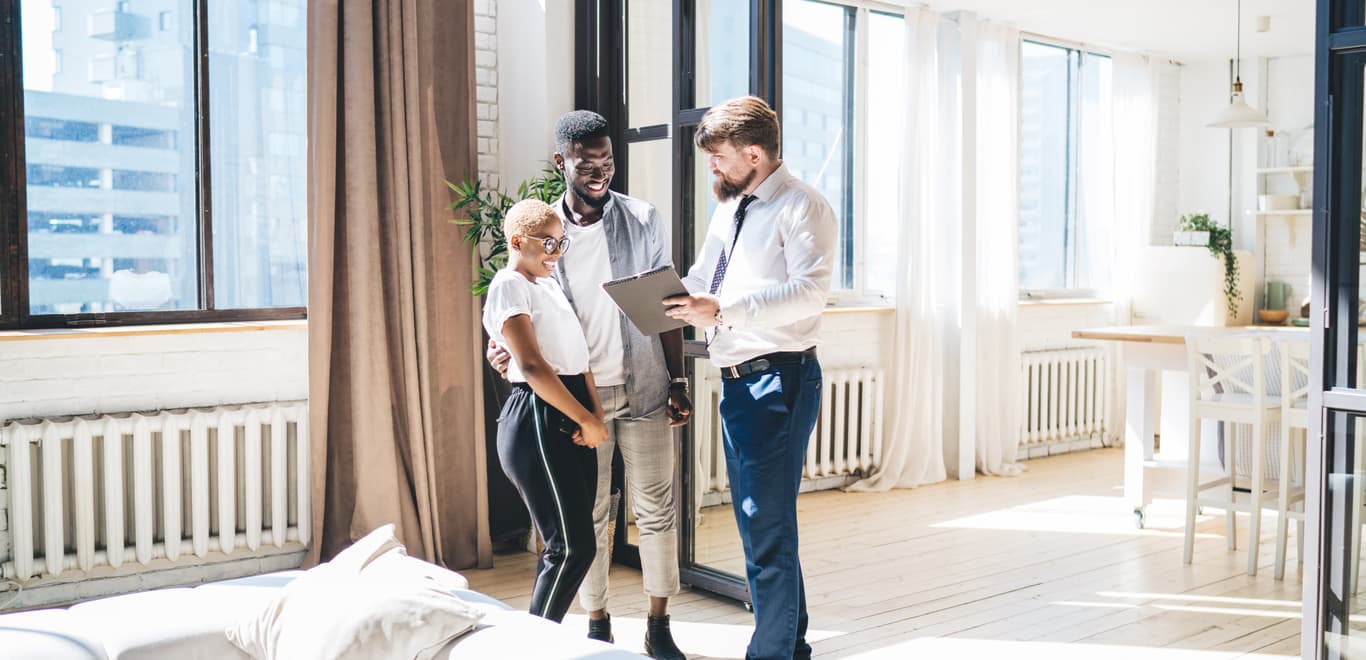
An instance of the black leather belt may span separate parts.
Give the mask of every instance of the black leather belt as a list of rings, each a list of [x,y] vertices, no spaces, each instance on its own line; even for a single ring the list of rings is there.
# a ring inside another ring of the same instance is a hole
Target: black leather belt
[[[722,379],[737,379],[778,366],[794,364],[799,364],[807,360],[815,359],[817,355],[816,347],[812,347],[804,351],[792,352],[776,352],[760,356],[734,366],[720,368]]]

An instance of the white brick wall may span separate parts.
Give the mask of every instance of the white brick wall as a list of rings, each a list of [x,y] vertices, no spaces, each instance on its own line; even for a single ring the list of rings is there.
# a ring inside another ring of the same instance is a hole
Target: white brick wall
[[[888,364],[893,346],[893,322],[895,315],[892,311],[874,309],[866,311],[844,311],[826,314],[822,320],[820,359],[823,369],[828,370],[873,367]]]
[[[486,187],[500,188],[499,117],[496,0],[475,0],[476,99],[478,170],[480,179]]]

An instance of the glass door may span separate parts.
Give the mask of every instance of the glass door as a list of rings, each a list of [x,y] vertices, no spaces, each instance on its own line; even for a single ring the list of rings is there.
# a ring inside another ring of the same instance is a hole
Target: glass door
[[[771,89],[774,42],[771,31],[763,29],[778,10],[775,0],[681,0],[674,3],[673,115],[671,119],[672,153],[672,220],[676,266],[684,274],[693,263],[716,203],[710,194],[711,178],[704,160],[697,158],[692,135],[702,115],[714,102],[749,94],[765,96],[772,104],[775,95]],[[720,424],[717,406],[720,385],[700,333],[685,329],[685,348],[695,413],[691,424],[684,428],[679,462],[680,552],[682,582],[697,588],[749,603],[742,549],[724,482],[725,462],[719,448]]]
[[[1366,480],[1366,448],[1357,443],[1366,436],[1366,389],[1360,377],[1362,365],[1358,326],[1361,321],[1362,222],[1366,215],[1366,201],[1363,197],[1363,94],[1366,89],[1366,10],[1361,0],[1318,0],[1316,41],[1314,207],[1310,380],[1307,404],[1306,516],[1307,534],[1301,656],[1307,658],[1366,658],[1366,622],[1358,612],[1366,606],[1357,584],[1361,576],[1361,534],[1363,495]]]

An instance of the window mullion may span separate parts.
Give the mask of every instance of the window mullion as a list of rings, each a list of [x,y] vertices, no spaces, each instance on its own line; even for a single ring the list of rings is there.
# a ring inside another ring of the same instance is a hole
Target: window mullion
[[[24,164],[22,68],[18,43],[21,28],[17,3],[13,0],[0,0],[0,9],[4,16],[17,18],[0,25],[0,93],[0,99],[7,99],[0,103],[0,178],[6,192],[0,191],[0,309],[0,327],[16,324],[27,316],[27,261],[25,257],[24,196],[25,177]]]
[[[1068,263],[1065,269],[1066,287],[1075,290],[1081,286],[1079,269],[1078,194],[1079,187],[1077,183],[1079,171],[1078,162],[1080,153],[1081,119],[1080,87],[1081,73],[1081,59],[1080,52],[1069,48],[1068,85],[1068,99],[1067,108],[1068,114],[1066,180],[1065,194],[1067,198],[1064,225],[1065,244]]]
[[[215,301],[211,183],[210,124],[210,81],[208,0],[195,0],[195,28],[194,47],[196,91],[194,99],[196,116],[196,186],[199,235],[198,244],[199,290],[198,310],[215,310]]]
[[[869,111],[868,106],[869,26],[868,9],[861,8],[856,10],[853,38],[856,64],[853,68],[854,76],[851,82],[854,102],[853,139],[848,142],[849,159],[852,164],[851,181],[854,193],[852,207],[854,266],[851,287],[855,295],[862,296],[867,288],[866,268],[867,242],[868,238],[866,214],[867,210],[868,132]],[[859,158],[854,154],[863,154]]]

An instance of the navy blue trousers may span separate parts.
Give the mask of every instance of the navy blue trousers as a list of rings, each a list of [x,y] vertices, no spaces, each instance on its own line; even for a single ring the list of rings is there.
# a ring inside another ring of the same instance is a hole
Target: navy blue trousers
[[[746,573],[755,619],[755,629],[746,653],[746,659],[811,658],[811,648],[805,639],[808,622],[803,579],[798,551],[797,496],[808,442],[817,419],[822,382],[820,362],[813,358],[798,364],[781,365],[740,378],[724,380],[719,408],[723,421],[726,460],[734,510],[746,560]]]

